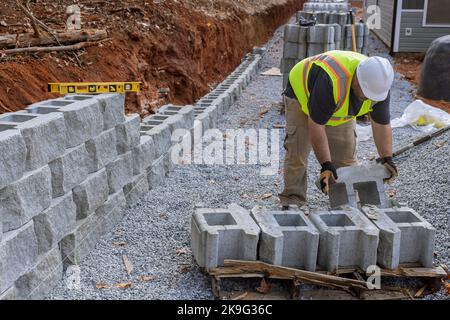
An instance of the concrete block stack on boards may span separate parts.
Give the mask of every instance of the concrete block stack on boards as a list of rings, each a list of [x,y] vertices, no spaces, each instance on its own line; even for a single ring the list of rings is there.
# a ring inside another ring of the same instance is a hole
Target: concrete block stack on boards
[[[20,112],[0,114],[0,299],[42,299],[63,276],[64,267],[81,262],[94,248],[101,236],[109,232],[123,217],[127,205],[131,205],[162,181],[173,166],[170,155],[174,143],[171,136],[178,128],[192,131],[195,126],[212,127],[258,73],[265,48],[255,48],[228,78],[194,106],[163,106],[156,114],[141,120],[138,114],[124,114],[124,96],[120,94],[72,95],[33,104]]]

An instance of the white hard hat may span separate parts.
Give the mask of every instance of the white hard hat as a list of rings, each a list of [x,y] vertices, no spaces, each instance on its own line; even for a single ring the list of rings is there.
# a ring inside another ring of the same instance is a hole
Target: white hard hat
[[[371,57],[361,62],[358,67],[356,72],[358,81],[365,97],[373,101],[384,101],[387,97],[394,79],[394,71],[388,59],[376,56],[375,57]]]

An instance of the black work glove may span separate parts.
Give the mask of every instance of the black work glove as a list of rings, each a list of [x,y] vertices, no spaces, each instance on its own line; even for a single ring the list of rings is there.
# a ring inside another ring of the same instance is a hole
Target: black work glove
[[[338,179],[337,172],[335,166],[329,161],[322,163],[322,165],[320,177],[320,183],[321,189],[324,194],[328,195],[330,183],[333,182]]]
[[[380,163],[386,167],[390,173],[391,174],[389,178],[383,180],[387,183],[389,184],[393,182],[398,175],[398,170],[394,162],[393,161],[392,157],[384,157],[380,159]]]

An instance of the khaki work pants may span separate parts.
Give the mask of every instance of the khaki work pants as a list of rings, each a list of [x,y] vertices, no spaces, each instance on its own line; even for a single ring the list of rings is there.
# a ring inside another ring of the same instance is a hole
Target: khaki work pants
[[[301,206],[306,202],[307,184],[307,170],[308,157],[312,149],[309,136],[308,123],[308,116],[301,109],[299,102],[295,99],[284,97],[286,124],[286,134],[284,146],[286,150],[286,155],[284,165],[284,190],[279,196],[282,205],[285,206],[292,204]],[[356,121],[354,120],[339,126],[326,126],[326,132],[328,139],[332,162],[338,168],[357,164],[356,153]]]

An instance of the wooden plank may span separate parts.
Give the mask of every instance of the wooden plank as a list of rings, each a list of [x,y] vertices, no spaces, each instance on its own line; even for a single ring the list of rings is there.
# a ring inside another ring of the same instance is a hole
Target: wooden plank
[[[366,283],[362,281],[352,279],[348,279],[335,276],[291,268],[271,265],[260,261],[248,261],[226,260],[224,263],[225,267],[218,268],[211,270],[210,274],[216,276],[237,274],[260,273],[264,274],[269,277],[276,276],[287,279],[297,280],[303,282],[322,286],[333,287],[348,290],[353,287],[364,289],[368,289]]]
[[[442,267],[428,268],[406,268],[400,267],[399,269],[393,270],[381,269],[381,276],[400,277],[414,277],[435,278],[443,278],[448,275]]]

